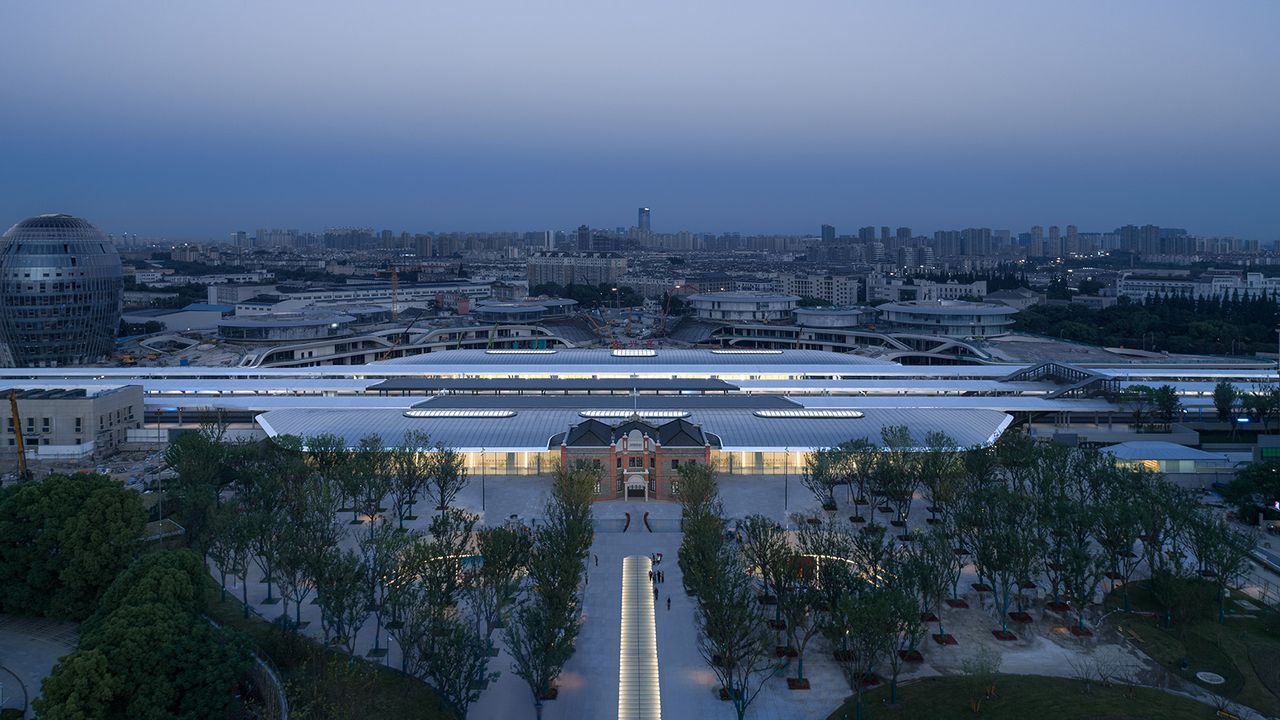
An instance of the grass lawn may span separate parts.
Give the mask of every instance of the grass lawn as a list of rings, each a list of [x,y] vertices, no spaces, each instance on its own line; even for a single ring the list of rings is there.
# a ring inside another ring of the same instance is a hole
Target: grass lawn
[[[1050,720],[1214,720],[1215,708],[1194,701],[1147,688],[1134,688],[1131,695],[1128,689],[1117,686],[1104,687],[1097,683],[1087,684],[1078,680],[1037,676],[999,675],[995,679],[996,697],[982,702],[979,713],[975,716],[970,707],[971,699],[983,696],[982,685],[969,676],[950,676],[920,680],[899,686],[899,707],[887,707],[888,688],[878,688],[864,696],[862,718],[866,720],[940,720],[981,718],[988,720],[1024,720],[1028,718]],[[829,716],[829,720],[852,720],[855,716],[852,701],[844,704]]]
[[[225,602],[219,603],[216,582],[210,582],[209,614],[218,622],[243,632],[253,640],[259,654],[270,660],[282,676],[290,706],[290,717],[312,720],[346,720],[350,718],[403,718],[409,720],[453,720],[454,716],[428,686],[395,670],[357,658],[353,662],[346,654],[324,648],[312,638],[298,636],[251,614],[249,619],[243,619],[241,603],[229,593]]]
[[[1259,609],[1237,594],[1228,604],[1228,611],[1255,616],[1227,618],[1225,623],[1217,623],[1216,614],[1187,622],[1184,627],[1164,628],[1154,619],[1117,612],[1109,618],[1111,623],[1135,634],[1144,641],[1135,645],[1169,671],[1193,683],[1272,716],[1280,714],[1280,620],[1274,611]],[[1144,583],[1136,583],[1130,589],[1131,607],[1142,610],[1157,610]],[[1207,670],[1222,676],[1226,681],[1224,685],[1210,686],[1197,680],[1195,673]],[[1123,607],[1119,596],[1114,594],[1108,600],[1108,606],[1115,608]]]

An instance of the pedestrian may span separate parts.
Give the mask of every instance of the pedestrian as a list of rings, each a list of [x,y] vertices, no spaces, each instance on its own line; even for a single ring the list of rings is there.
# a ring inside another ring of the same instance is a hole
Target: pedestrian
[[[657,602],[659,598],[659,592],[657,587],[656,586],[653,588],[654,598],[655,602]]]
[[[649,578],[652,583],[654,580],[654,571],[650,570],[648,573]]]
[[[661,583],[665,583],[665,571],[660,571],[660,581]]]
[[[599,563],[598,559],[598,555],[593,554],[594,565],[598,567]]]
[[[669,596],[666,601],[667,609],[669,612],[671,608],[671,599]]]

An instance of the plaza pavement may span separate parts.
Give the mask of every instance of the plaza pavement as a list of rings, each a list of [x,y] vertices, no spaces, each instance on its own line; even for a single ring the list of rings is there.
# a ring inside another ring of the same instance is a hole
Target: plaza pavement
[[[557,682],[558,698],[543,705],[546,720],[616,717],[617,711],[623,557],[663,553],[658,569],[667,573],[655,609],[662,710],[665,718],[733,718],[732,705],[717,698],[718,681],[698,651],[693,600],[684,593],[676,557],[682,535],[677,531],[680,508],[677,503],[633,501],[599,502],[592,507],[597,527],[583,595],[583,619],[575,651]],[[959,646],[942,649],[926,639],[921,648],[926,662],[904,668],[901,680],[958,672],[980,645],[1000,648],[1002,673],[1075,677],[1078,658],[1090,647],[1070,637],[1059,620],[1041,614],[1034,625],[1017,628],[1018,642],[996,643],[989,632],[997,623],[986,597],[967,589],[976,579],[966,571],[960,586],[971,610],[943,610],[948,632],[959,638]],[[849,694],[847,682],[819,636],[807,648],[805,670],[813,688],[807,691],[789,691],[784,678],[795,673],[791,666],[770,679],[746,714],[753,720],[825,719]],[[821,509],[794,476],[788,482],[768,476],[721,476],[721,493],[726,517],[731,521],[757,512],[789,524],[795,512],[812,515]],[[484,479],[483,489],[476,476],[454,504],[480,514],[482,524],[498,524],[513,516],[529,524],[541,519],[549,493],[549,478],[505,476]],[[501,673],[472,707],[468,717],[514,719],[535,717],[528,686],[514,674],[499,630],[493,635],[500,652],[488,668]],[[1108,645],[1100,651],[1112,655],[1111,664],[1127,667],[1135,675],[1158,672],[1146,657],[1124,645]],[[279,616],[282,605],[261,605],[265,590],[256,567],[251,573],[249,597],[255,611],[268,618]],[[320,637],[319,609],[308,600],[301,613],[309,635]],[[356,647],[361,656],[374,646],[372,617],[359,634]],[[381,662],[399,667],[399,650],[383,630],[379,645],[390,650]],[[909,525],[925,527],[923,502],[917,501]],[[426,503],[416,508],[422,515],[408,527],[425,529],[430,520]],[[1207,702],[1207,693],[1188,686],[1175,688]],[[841,490],[837,490],[841,518],[851,514]],[[643,517],[647,511],[654,533],[646,529]],[[621,531],[628,513],[632,514],[629,529]],[[364,531],[365,525],[352,526],[352,533]],[[229,579],[236,598],[240,589]],[[353,535],[344,542],[354,546]]]

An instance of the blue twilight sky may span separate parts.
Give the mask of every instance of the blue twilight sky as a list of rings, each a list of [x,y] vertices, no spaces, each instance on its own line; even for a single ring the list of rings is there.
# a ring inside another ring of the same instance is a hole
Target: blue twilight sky
[[[62,211],[84,216],[109,231],[197,239],[261,227],[319,229],[333,224],[416,230],[522,230],[635,224],[635,207],[649,205],[657,231],[814,232],[825,221],[845,234],[860,225],[910,225],[918,232],[977,225],[1024,231],[1032,224],[1078,224],[1083,232],[1143,222],[1272,241],[1280,236],[1280,7],[1274,0],[1024,0],[562,1],[558,0],[350,1],[50,0],[0,3],[0,227],[32,213]]]

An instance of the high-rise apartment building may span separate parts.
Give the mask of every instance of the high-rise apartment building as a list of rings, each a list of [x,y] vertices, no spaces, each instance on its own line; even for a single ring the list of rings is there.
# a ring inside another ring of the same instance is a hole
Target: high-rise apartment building
[[[860,228],[858,232],[859,241],[864,243],[873,242],[876,240],[876,231],[874,226],[865,226]]]
[[[890,241],[892,236],[891,228],[888,226],[880,226],[880,242],[886,243]]]
[[[825,243],[835,242],[836,234],[834,226],[827,224],[823,224],[821,227],[821,240]]]
[[[615,282],[626,273],[627,263],[625,258],[615,253],[603,252],[573,253],[554,251],[543,251],[532,254],[527,260],[527,276],[530,289],[546,283],[553,283],[563,286],[571,284],[583,284],[596,285]]]
[[[590,227],[584,224],[578,227],[576,234],[576,249],[580,252],[589,252],[592,248],[592,235]]]
[[[642,207],[638,209],[638,219],[637,226],[642,236],[648,235],[651,231],[650,216],[650,208],[646,207]]]

